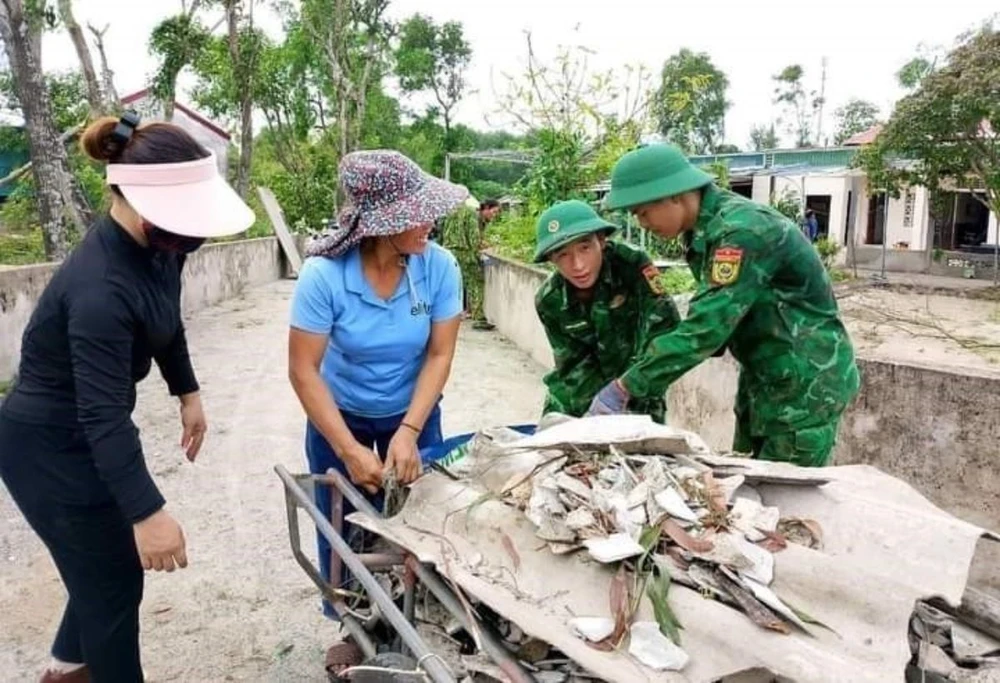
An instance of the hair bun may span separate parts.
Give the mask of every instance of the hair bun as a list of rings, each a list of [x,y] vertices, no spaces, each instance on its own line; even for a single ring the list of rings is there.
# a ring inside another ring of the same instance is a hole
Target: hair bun
[[[120,157],[127,143],[124,143],[115,137],[114,133],[120,119],[114,117],[103,117],[91,123],[86,129],[82,135],[80,144],[85,153],[93,160],[106,163],[114,161]]]

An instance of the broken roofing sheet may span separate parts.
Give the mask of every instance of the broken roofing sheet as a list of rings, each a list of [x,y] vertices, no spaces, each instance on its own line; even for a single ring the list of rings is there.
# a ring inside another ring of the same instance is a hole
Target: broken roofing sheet
[[[711,456],[699,437],[634,416],[592,418],[562,423],[526,439],[502,429],[477,436],[464,457],[448,467],[457,480],[435,472],[416,482],[401,513],[386,521],[354,515],[356,521],[432,563],[443,576],[532,636],[545,640],[597,676],[610,681],[712,681],[733,673],[762,668],[797,681],[900,681],[910,656],[907,627],[917,599],[937,596],[957,605],[965,588],[969,566],[982,530],[942,512],[904,483],[866,466],[806,470],[783,464]]]

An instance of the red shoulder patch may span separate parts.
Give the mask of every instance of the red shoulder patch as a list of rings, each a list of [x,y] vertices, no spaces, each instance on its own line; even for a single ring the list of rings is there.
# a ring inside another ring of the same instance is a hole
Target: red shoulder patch
[[[651,290],[658,295],[664,295],[664,290],[660,278],[660,271],[653,263],[648,263],[641,271],[647,282]]]
[[[710,280],[713,285],[729,285],[737,281],[739,276],[744,252],[743,248],[731,247],[721,247],[714,250],[710,272]]]

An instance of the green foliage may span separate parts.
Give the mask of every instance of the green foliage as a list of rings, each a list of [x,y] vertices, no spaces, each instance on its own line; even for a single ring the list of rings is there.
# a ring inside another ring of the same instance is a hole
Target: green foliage
[[[696,287],[696,281],[688,268],[684,267],[670,267],[662,271],[659,277],[659,281],[665,292],[674,296],[694,291]]]
[[[730,171],[728,163],[721,160],[717,160],[701,168],[714,177],[716,185],[724,189],[730,189]]]
[[[852,136],[868,130],[878,123],[880,111],[877,105],[868,101],[854,98],[835,111],[835,117],[837,121],[837,126],[834,138],[834,143],[839,146]]]
[[[86,87],[80,74],[75,71],[46,72],[44,78],[56,128],[59,132],[64,132],[87,120],[89,113],[89,105],[87,101]],[[20,113],[21,108],[11,71],[0,71],[0,108],[8,111]],[[16,142],[17,133],[4,139],[4,143],[12,142],[16,149],[23,144],[23,149],[27,149],[27,137],[22,135],[23,142]]]
[[[726,99],[726,91],[729,84],[726,75],[713,64],[708,54],[694,52],[684,48],[667,60],[662,69],[660,86],[656,93],[653,108],[659,132],[669,141],[677,145],[690,154],[703,154],[712,152],[723,139],[725,118],[729,103]]]
[[[776,133],[774,123],[767,125],[756,125],[752,126],[750,134],[750,146],[753,151],[760,151],[772,150],[779,147],[779,141]]]
[[[774,93],[774,103],[782,105],[785,111],[784,122],[788,131],[794,138],[796,147],[809,147],[812,143],[812,115],[823,103],[815,91],[807,92],[804,85],[804,69],[799,65],[795,64],[787,67],[773,77],[776,85]]]
[[[34,234],[41,235],[37,202],[33,175],[29,174],[21,178],[7,200],[0,208],[0,222],[5,229],[14,233],[11,237],[16,238],[8,247],[11,251],[0,257],[0,263],[10,263],[8,257],[18,262],[20,258],[33,254]],[[99,211],[107,208],[109,200],[102,167],[91,161],[74,145],[69,150],[70,169],[83,192],[89,206]],[[36,261],[45,261],[43,253]],[[79,236],[71,236],[71,241]]]
[[[24,233],[20,232],[13,232],[5,234],[0,234],[0,265],[14,266],[19,265],[26,265],[46,262],[42,232],[39,228]]]
[[[199,79],[192,94],[195,102],[212,116],[232,121],[239,119],[244,90],[254,103],[270,93],[271,84],[263,81],[272,74],[262,69],[261,57],[267,51],[273,49],[270,41],[261,30],[248,27],[241,27],[238,36],[240,63],[234,63],[227,37],[210,37],[195,57],[192,66]]]
[[[536,160],[525,176],[520,190],[527,202],[529,210],[533,213],[540,213],[555,202],[578,197],[593,176],[584,162],[585,148],[585,140],[580,132],[548,130],[541,130],[538,135],[538,148]]]
[[[799,193],[791,188],[787,188],[779,195],[772,195],[770,203],[773,208],[797,224],[800,224],[803,218],[801,200]]]
[[[816,239],[816,241],[814,245],[818,252],[825,267],[828,271],[832,271],[834,267],[834,263],[837,256],[841,250],[841,245],[826,237]]]
[[[314,143],[306,141],[278,141],[272,131],[267,131],[258,138],[251,175],[252,184],[271,188],[281,206],[290,229],[297,232],[306,232],[320,230],[333,218],[336,203],[338,156],[335,135],[332,131]],[[278,160],[280,148],[294,157],[294,166],[290,167]]]
[[[962,36],[941,67],[924,74],[916,90],[900,101],[875,143],[862,150],[854,164],[867,172],[871,187],[885,189],[891,196],[898,197],[902,187],[921,185],[928,188],[932,194],[955,185],[962,187],[978,186],[984,188],[987,206],[996,214],[1000,214],[1000,135],[1000,100],[996,87],[1000,80],[1000,33],[990,24],[974,33]]]
[[[441,244],[452,252],[459,264],[467,297],[470,316],[475,320],[484,320],[483,308],[484,280],[480,259],[483,243],[478,221],[478,212],[464,206],[443,220],[441,228]]]
[[[152,82],[152,94],[158,99],[164,102],[173,102],[176,95],[175,89],[178,77],[185,67],[194,65],[209,44],[211,37],[208,31],[192,14],[180,14],[166,19],[153,29],[148,45],[151,56],[158,59],[159,65]]]
[[[396,71],[403,93],[430,91],[444,120],[445,132],[444,149],[449,152],[453,149],[451,137],[451,112],[464,96],[466,88],[465,73],[471,60],[472,50],[463,33],[462,24],[455,22],[447,22],[438,26],[430,17],[416,14],[402,23],[399,29],[399,42],[395,52]]]
[[[486,241],[488,246],[499,254],[510,259],[526,263],[532,263],[535,248],[536,236],[536,220],[534,215],[516,212],[505,212],[496,220],[489,225],[486,232]]]
[[[934,68],[934,64],[925,57],[919,56],[912,59],[903,66],[896,74],[897,81],[905,90],[912,90],[918,87],[926,76],[930,74]]]

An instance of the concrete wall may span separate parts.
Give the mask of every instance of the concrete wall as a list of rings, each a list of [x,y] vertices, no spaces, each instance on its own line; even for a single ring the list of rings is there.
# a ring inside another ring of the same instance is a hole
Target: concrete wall
[[[182,299],[182,307],[185,315],[239,294],[244,288],[276,280],[282,277],[284,265],[277,239],[271,238],[230,242],[206,245],[188,259],[185,269]],[[23,267],[0,268],[0,381],[8,381],[16,372],[19,361],[22,334],[41,294],[58,265],[53,263]]]
[[[845,415],[835,456],[836,464],[868,463],[910,483],[938,505],[961,518],[1000,531],[1000,469],[996,465],[1000,428],[1000,378],[959,374],[934,369],[859,359],[863,385],[858,399]],[[734,423],[732,411],[739,365],[729,356],[708,361],[687,374],[669,390],[668,415],[672,424],[698,432],[714,449],[727,450],[731,445]],[[485,307],[488,319],[506,336],[547,368],[552,366],[551,354],[532,304],[534,292],[544,279],[544,272],[495,258],[486,269]],[[685,301],[677,301],[683,313]]]
[[[484,311],[488,320],[497,326],[498,331],[544,367],[552,368],[553,358],[544,330],[535,311],[534,294],[548,276],[545,270],[502,258],[491,254],[486,262],[485,271]]]

